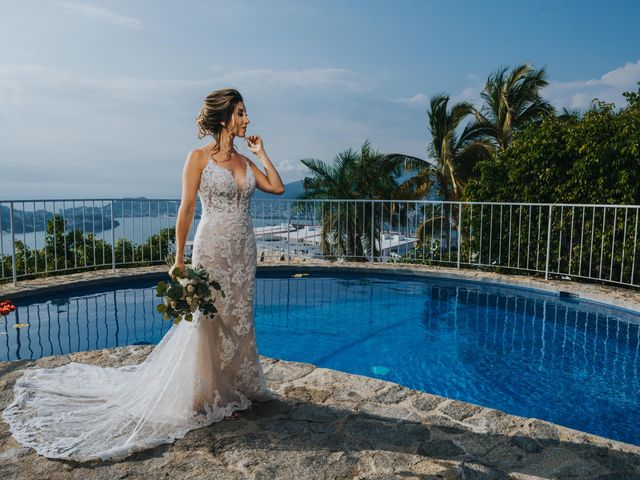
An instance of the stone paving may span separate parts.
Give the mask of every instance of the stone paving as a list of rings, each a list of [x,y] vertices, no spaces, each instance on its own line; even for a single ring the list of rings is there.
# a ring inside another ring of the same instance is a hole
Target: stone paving
[[[77,462],[47,459],[20,445],[11,437],[7,423],[0,422],[0,479],[170,478],[219,479],[546,479],[640,479],[640,447],[606,439],[542,421],[510,415],[503,412],[414,390],[386,381],[339,372],[304,363],[286,361],[260,356],[269,386],[279,397],[273,401],[255,405],[250,412],[242,412],[238,420],[227,420],[193,431],[173,443],[135,454],[121,462]],[[548,281],[476,271],[390,264],[314,263],[300,260],[301,264],[315,267],[379,269],[401,273],[421,273],[517,285],[556,291],[571,291],[583,297],[640,310],[640,295],[633,290],[557,280]],[[139,363],[154,346],[130,346],[44,358],[33,361],[0,362],[0,410],[11,401],[13,384],[25,368],[55,366],[74,361],[111,366]],[[168,269],[163,266],[88,272],[0,286],[0,298],[73,283],[91,283],[157,274]]]
[[[0,422],[0,479],[108,479],[131,478],[248,479],[457,479],[640,479],[640,447],[613,441],[541,421],[509,415],[503,412],[406,388],[390,382],[316,367],[310,364],[284,361],[260,356],[269,386],[278,395],[275,400],[254,405],[250,412],[242,412],[238,420],[225,420],[191,432],[175,442],[137,453],[120,462],[78,462],[48,459],[17,443],[10,434],[7,423]],[[74,361],[111,366],[139,363],[154,346],[129,346],[26,361],[0,362],[0,409],[11,401],[13,384],[23,368],[51,367]]]

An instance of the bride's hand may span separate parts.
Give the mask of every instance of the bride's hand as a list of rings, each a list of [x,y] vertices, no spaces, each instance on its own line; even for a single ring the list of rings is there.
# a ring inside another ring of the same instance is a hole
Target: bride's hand
[[[179,268],[182,273],[184,273],[186,269],[185,270],[185,266],[184,262],[175,262],[173,266],[170,269],[168,273],[171,279],[173,279],[173,273],[176,268]]]
[[[263,151],[263,145],[261,137],[258,135],[253,135],[245,137],[247,144],[250,151],[256,155]]]

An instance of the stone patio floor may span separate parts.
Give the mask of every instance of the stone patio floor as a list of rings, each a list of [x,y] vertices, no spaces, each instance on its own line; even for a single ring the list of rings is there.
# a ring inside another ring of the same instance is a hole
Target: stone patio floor
[[[281,360],[260,356],[270,388],[279,396],[276,400],[255,405],[250,412],[242,412],[238,420],[227,420],[190,432],[183,438],[147,451],[137,453],[120,462],[78,462],[46,459],[12,439],[7,423],[0,422],[0,479],[70,479],[171,478],[216,479],[606,479],[614,480],[640,479],[640,447],[606,439],[542,421],[510,415],[503,412],[414,390],[386,381],[319,368],[310,364]],[[618,288],[554,280],[548,281],[462,270],[392,264],[387,266],[343,264],[353,268],[381,268],[398,271],[409,271],[577,292],[583,297],[604,301],[640,311],[640,298],[637,292]],[[24,368],[57,366],[72,361],[114,366],[141,362],[154,346],[123,347],[22,361],[0,362],[0,410],[11,401],[13,385]],[[0,298],[57,285],[142,275],[167,270],[166,266],[88,272],[0,286]]]

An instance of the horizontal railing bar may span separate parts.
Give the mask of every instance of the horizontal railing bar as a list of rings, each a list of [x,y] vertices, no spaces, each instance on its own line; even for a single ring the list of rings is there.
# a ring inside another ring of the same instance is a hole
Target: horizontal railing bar
[[[274,202],[279,203],[306,202],[310,203],[315,202],[344,203],[344,202],[363,203],[397,203],[420,204],[483,205],[500,205],[552,207],[572,207],[617,208],[640,208],[640,205],[604,204],[560,203],[505,202],[479,201],[457,201],[435,200],[397,200],[375,199],[305,199],[274,198],[272,199],[252,199],[251,202]],[[5,200],[0,200],[0,204],[5,203],[40,202],[95,201],[127,201],[144,202],[151,201],[155,202],[159,201],[166,202],[181,202],[181,199],[165,198],[137,198],[119,197],[117,198],[67,198],[45,199]]]

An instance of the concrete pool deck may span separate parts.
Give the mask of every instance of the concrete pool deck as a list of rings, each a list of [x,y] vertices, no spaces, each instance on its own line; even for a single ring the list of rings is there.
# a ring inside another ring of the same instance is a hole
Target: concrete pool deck
[[[279,395],[275,401],[254,405],[251,412],[242,412],[239,420],[220,422],[191,432],[176,442],[135,454],[121,462],[94,462],[85,464],[42,457],[14,440],[6,423],[0,421],[0,478],[30,479],[97,478],[153,478],[157,477],[235,479],[390,479],[394,478],[489,479],[640,479],[640,447],[581,432],[536,419],[529,419],[407,388],[391,382],[320,368],[307,363],[291,362],[260,356],[270,388]],[[388,264],[304,263],[281,266],[310,266],[384,269],[389,272],[415,272],[578,293],[582,297],[640,311],[640,294],[632,290],[557,280],[548,281],[468,270]],[[110,366],[138,363],[154,348],[148,345],[123,347],[28,360],[0,363],[0,410],[13,398],[13,384],[25,368],[55,366],[74,361]],[[79,273],[0,286],[0,299],[57,285],[102,281],[166,272],[166,266]]]

